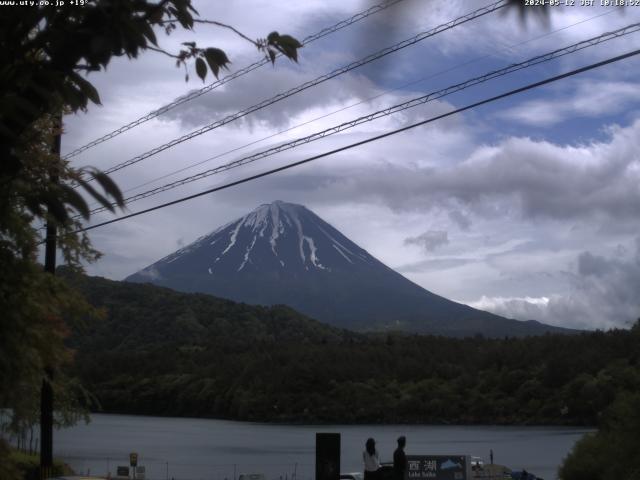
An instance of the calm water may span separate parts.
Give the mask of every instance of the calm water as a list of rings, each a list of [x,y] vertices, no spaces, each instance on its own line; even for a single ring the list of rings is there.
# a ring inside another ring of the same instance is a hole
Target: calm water
[[[54,432],[55,455],[64,458],[78,473],[105,474],[109,471],[115,475],[117,465],[127,465],[129,452],[139,452],[139,464],[146,467],[146,479],[206,480],[231,480],[244,473],[265,473],[268,480],[291,480],[294,473],[297,480],[313,479],[314,474],[315,432],[341,432],[341,470],[345,472],[362,470],[362,447],[369,436],[375,437],[383,461],[391,461],[396,438],[401,435],[407,436],[407,454],[469,454],[483,457],[488,460],[489,449],[493,449],[495,462],[516,469],[524,468],[547,480],[555,480],[557,467],[578,439],[589,430],[574,428],[540,427],[489,427],[378,425],[288,426],[214,420],[112,415],[92,415],[92,423]]]

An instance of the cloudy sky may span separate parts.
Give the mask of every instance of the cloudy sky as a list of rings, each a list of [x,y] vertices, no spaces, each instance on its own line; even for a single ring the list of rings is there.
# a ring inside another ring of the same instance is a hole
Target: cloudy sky
[[[304,204],[383,262],[430,291],[467,304],[518,319],[531,319],[576,328],[628,327],[640,314],[640,90],[637,86],[640,57],[635,57],[234,188],[91,231],[91,237],[105,256],[87,272],[119,280],[263,203],[280,200]],[[640,8],[553,7],[546,23],[530,15],[522,22],[516,11],[493,13],[440,34],[165,151],[112,175],[128,196],[399,103],[528,58],[640,21]],[[301,49],[299,64],[280,59],[274,67],[266,66],[75,157],[72,164],[107,168],[344,65],[490,3],[482,0],[407,0]],[[129,213],[395,129],[541,79],[640,48],[640,33],[635,33],[460,92],[240,168],[210,177],[129,205]],[[150,51],[134,61],[119,59],[110,64],[106,73],[91,74],[104,105],[66,119],[63,154],[204,85],[192,71],[189,83],[168,57]],[[257,0],[213,2],[195,1],[202,17],[231,24],[251,37],[263,37],[273,30],[303,38],[373,5],[363,0],[280,2]],[[207,25],[162,39],[163,47],[175,51],[181,41],[195,40],[199,45],[221,47],[230,55],[232,72],[261,58],[253,46],[231,33]],[[101,213],[93,222],[113,218]]]

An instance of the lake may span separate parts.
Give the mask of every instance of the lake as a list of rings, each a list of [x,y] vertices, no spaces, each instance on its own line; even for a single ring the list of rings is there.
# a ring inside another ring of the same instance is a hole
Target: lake
[[[54,432],[54,454],[69,463],[78,473],[102,475],[115,474],[117,465],[128,465],[129,452],[139,453],[138,465],[145,465],[147,480],[233,480],[243,473],[265,473],[267,480],[311,480],[315,475],[315,432],[336,432],[341,434],[341,472],[362,471],[362,453],[367,437],[375,437],[382,461],[391,461],[397,437],[404,434],[407,438],[406,454],[467,454],[483,457],[488,464],[489,449],[494,450],[494,461],[516,470],[523,468],[547,480],[555,480],[558,466],[579,438],[591,430],[582,428],[540,427],[391,425],[280,425],[190,418],[173,418],[96,414],[88,425],[83,424]]]

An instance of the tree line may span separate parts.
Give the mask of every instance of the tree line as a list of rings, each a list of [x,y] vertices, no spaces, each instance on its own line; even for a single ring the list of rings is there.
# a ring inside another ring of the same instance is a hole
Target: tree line
[[[640,322],[630,330],[585,332],[577,335],[547,335],[538,337],[490,339],[478,335],[466,339],[412,335],[395,332],[362,334],[323,325],[283,306],[265,307],[244,305],[204,295],[181,293],[150,285],[139,285],[75,276],[74,284],[94,306],[107,312],[102,319],[94,317],[73,332],[70,342],[77,353],[72,372],[98,401],[91,407],[105,412],[160,415],[195,416],[274,422],[407,423],[596,425],[605,410],[621,392],[640,392]]]

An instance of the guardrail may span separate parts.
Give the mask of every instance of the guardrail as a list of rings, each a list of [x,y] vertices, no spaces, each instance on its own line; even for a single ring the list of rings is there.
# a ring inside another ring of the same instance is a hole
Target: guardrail
[[[315,468],[314,464],[294,463],[262,463],[258,462],[228,463],[192,463],[188,462],[157,459],[146,459],[142,456],[138,461],[137,467],[143,467],[143,474],[138,468],[135,480],[312,480],[315,476]],[[76,474],[109,478],[118,478],[118,467],[128,467],[129,479],[134,479],[134,467],[130,466],[128,457],[83,457],[58,453],[54,455],[70,466]]]

